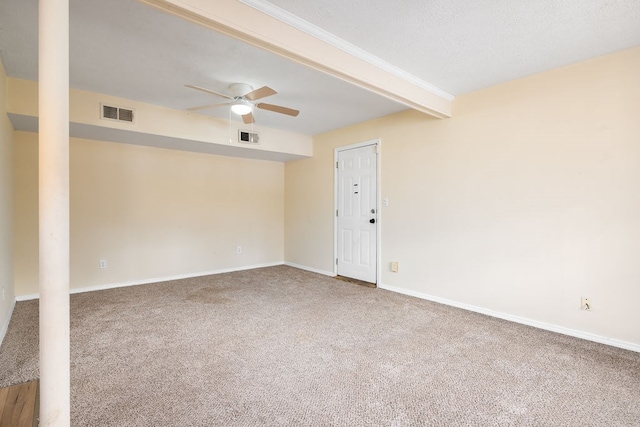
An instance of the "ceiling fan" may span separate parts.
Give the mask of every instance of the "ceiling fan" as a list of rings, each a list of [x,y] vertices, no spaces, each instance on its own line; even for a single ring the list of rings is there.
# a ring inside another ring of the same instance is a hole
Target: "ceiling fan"
[[[215,95],[230,100],[230,102],[188,108],[189,111],[197,111],[231,105],[231,111],[241,116],[245,124],[250,124],[255,122],[253,115],[253,108],[256,107],[262,109],[295,117],[299,114],[298,110],[293,109],[277,105],[258,102],[253,102],[261,99],[276,94],[276,91],[266,86],[255,90],[248,84],[236,83],[229,86],[231,95],[221,93],[194,85],[184,85],[186,87]]]

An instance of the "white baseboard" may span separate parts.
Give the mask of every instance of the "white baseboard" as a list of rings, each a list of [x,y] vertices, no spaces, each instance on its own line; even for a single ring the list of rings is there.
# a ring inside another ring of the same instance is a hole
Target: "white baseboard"
[[[159,277],[135,281],[131,281],[115,283],[79,288],[70,289],[70,294],[74,294],[95,291],[148,284],[196,277],[248,270],[259,268],[269,267],[283,265],[283,262],[275,262],[273,263],[268,263],[223,269],[193,273],[171,276]],[[34,294],[16,296],[16,301],[23,301],[37,299],[39,298],[39,293]]]
[[[15,307],[16,300],[15,297],[8,312],[2,324],[2,328],[0,330],[0,345],[1,345],[7,332],[10,321]]]
[[[30,300],[39,299],[39,293],[34,293],[36,294],[31,294],[16,296],[15,298],[17,302]]]
[[[501,319],[534,327],[541,329],[558,333],[595,342],[637,352],[640,352],[640,344],[637,344],[611,338],[555,325],[526,318],[496,311],[480,307],[443,298],[433,296],[419,292],[379,283],[378,288],[415,297],[426,300],[466,310],[483,314]]]
[[[324,270],[317,269],[293,263],[288,262],[284,262],[284,265],[290,266],[296,268],[312,272],[327,276],[334,277],[336,276],[334,272],[332,272]]]

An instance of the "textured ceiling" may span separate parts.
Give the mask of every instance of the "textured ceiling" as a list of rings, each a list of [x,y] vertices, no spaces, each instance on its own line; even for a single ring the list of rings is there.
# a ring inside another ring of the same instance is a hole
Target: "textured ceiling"
[[[279,7],[331,33],[441,89],[456,95],[640,44],[640,0],[512,0],[403,0],[399,2],[388,0],[316,0],[312,2],[292,0],[273,0],[266,5]],[[164,13],[133,0],[70,0],[70,67],[72,87],[178,109],[220,102],[219,98],[185,88],[185,84],[199,85],[224,93],[230,83],[243,82],[255,87],[270,86],[280,92],[264,101],[302,110],[298,118],[262,111],[256,112],[256,119],[261,125],[308,134],[315,134],[399,111],[407,107],[337,79]],[[37,0],[0,0],[0,55],[9,76],[37,81]],[[218,109],[204,113],[229,118],[228,109]],[[262,0],[246,1],[259,8]]]
[[[397,0],[320,0],[310,1],[288,0],[271,0],[270,3],[281,8],[450,93],[457,95],[500,83],[631,47],[640,44],[640,0]]]
[[[133,0],[70,0],[70,85],[76,88],[183,110],[189,107],[226,102],[222,98],[185,88],[186,83],[229,94],[228,85],[237,82],[247,83],[256,88],[267,85],[279,92],[263,101],[298,109],[302,112],[296,118],[261,110],[255,112],[257,124],[312,135],[403,110],[407,107],[301,65],[170,15]],[[8,76],[37,81],[37,0],[0,0],[0,53]],[[229,119],[227,107],[199,112]]]

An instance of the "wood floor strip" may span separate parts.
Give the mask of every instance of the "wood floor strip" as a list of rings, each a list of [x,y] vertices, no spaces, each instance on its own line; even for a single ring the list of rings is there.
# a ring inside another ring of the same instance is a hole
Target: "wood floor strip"
[[[26,383],[12,386],[6,388],[0,389],[0,426],[15,427],[31,427],[36,425],[36,414],[38,390],[38,380]]]
[[[8,396],[9,388],[10,387],[8,387],[0,389],[0,420],[2,420],[6,401]],[[2,425],[1,421],[0,425]]]

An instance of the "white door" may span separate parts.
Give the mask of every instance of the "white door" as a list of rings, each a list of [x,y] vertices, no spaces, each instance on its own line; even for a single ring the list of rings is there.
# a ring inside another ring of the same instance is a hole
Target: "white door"
[[[370,145],[338,152],[337,195],[337,264],[338,275],[361,280],[376,284],[377,270],[377,170],[376,145]]]

